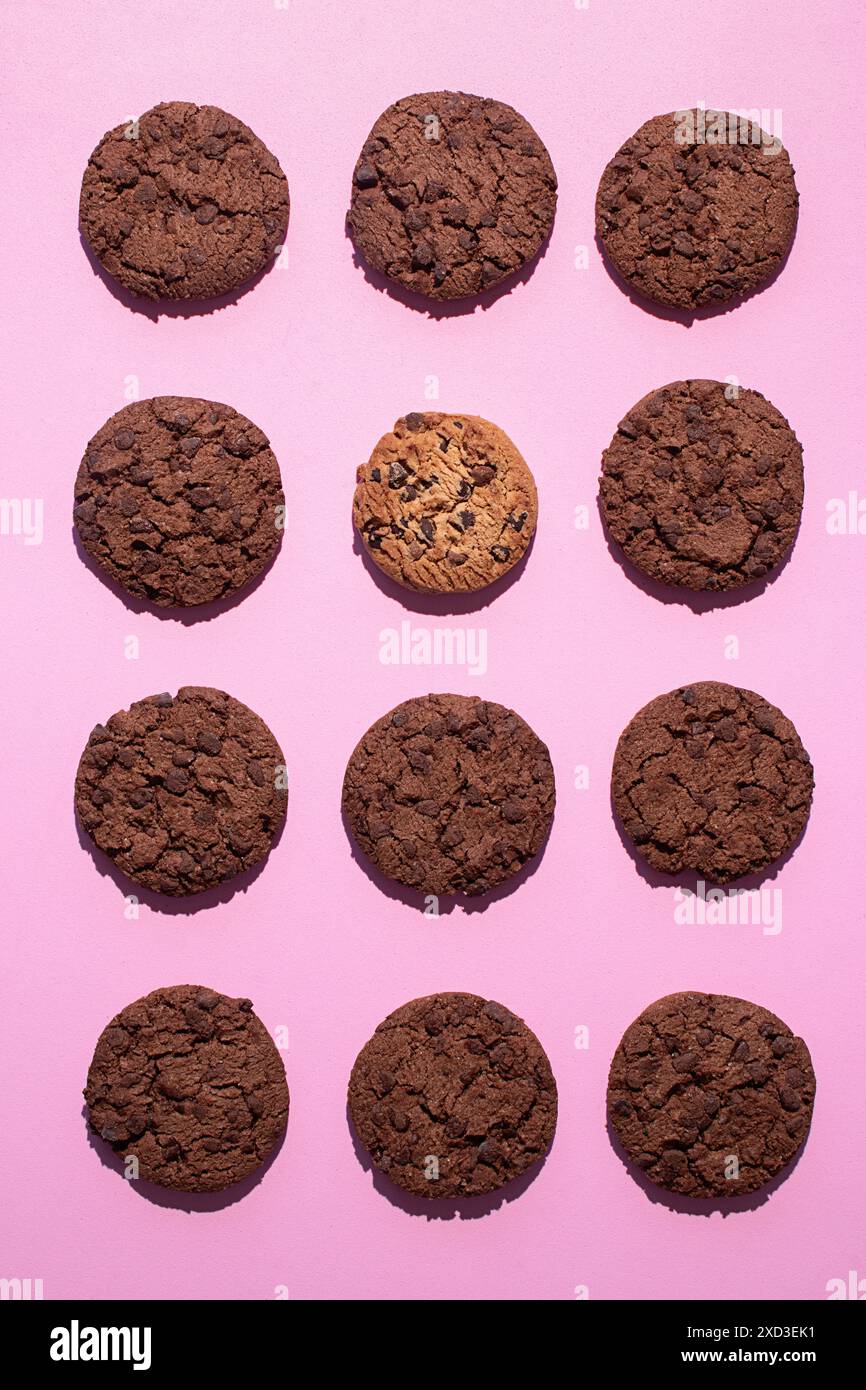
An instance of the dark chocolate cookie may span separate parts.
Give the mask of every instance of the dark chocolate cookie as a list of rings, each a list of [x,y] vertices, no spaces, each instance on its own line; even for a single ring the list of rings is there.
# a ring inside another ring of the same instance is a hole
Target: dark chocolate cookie
[[[406,289],[441,301],[473,296],[506,278],[532,259],[551,230],[556,208],[557,179],[546,147],[526,120],[507,104],[457,92],[433,92],[409,96],[388,107],[374,124],[355,167],[348,223],[358,249],[370,265]]]
[[[460,695],[435,694],[405,701],[370,727],[350,757],[343,784],[342,807],[358,845],[385,876],[431,895],[482,895],[510,878],[539,853],[547,837],[553,817],[555,801],[554,773],[547,747],[516,713],[498,704]]]
[[[154,300],[205,300],[240,287],[266,266],[285,239],[290,211],[287,181],[277,160],[245,124],[216,107],[172,102],[157,105],[137,120],[108,131],[90,157],[82,182],[79,215],[84,236],[106,271],[131,293]]]
[[[696,590],[726,590],[758,580],[779,564],[791,548],[798,527],[803,503],[802,448],[786,419],[758,392],[709,380],[678,381],[647,394],[624,418],[604,456],[599,496],[609,533],[636,566],[657,581]]]
[[[97,563],[129,592],[161,606],[196,606],[227,596],[252,581],[270,561],[282,540],[285,506],[279,467],[263,431],[227,405],[195,398],[163,397],[134,402],[112,416],[89,442],[76,478],[74,520],[81,542]]]
[[[79,821],[92,840],[127,875],[152,891],[179,897],[196,894],[232,878],[265,858],[285,819],[287,798],[283,753],[264,721],[239,701],[216,689],[184,686],[174,698],[167,693],[140,700],[93,729],[77,769],[74,800]]]
[[[655,1184],[681,1195],[708,1199],[752,1193],[776,1177],[801,1149],[810,1128],[815,1092],[815,1078],[808,1048],[779,1018],[758,1005],[724,995],[685,992],[669,995],[649,1005],[626,1031],[613,1057],[608,1082],[608,1117],[626,1154]]]
[[[476,416],[413,412],[397,421],[393,431],[380,439],[368,463],[358,469],[353,508],[354,523],[372,560],[392,579],[412,590],[444,593],[483,589],[511,569],[524,554],[533,536],[537,518],[537,495],[533,476],[517,449],[502,429]]]
[[[353,1127],[377,1167],[402,1188],[416,1196],[454,1199],[490,1193],[521,1174],[546,1154],[553,1140],[557,1115],[557,1090],[550,1064],[541,1044],[525,1023],[500,1004],[466,993],[448,993],[417,999],[398,1009],[381,1023],[356,1060],[349,1083],[349,1106]]]
[[[84,1090],[90,1127],[124,1159],[135,1158],[139,1168],[132,1176],[183,1192],[212,1194],[248,1177],[264,1162],[280,1140],[288,1122],[289,1096],[283,1063],[276,1046],[247,999],[233,999],[201,986],[180,985],[159,989],[127,1006],[106,1026],[97,1043]]]
[[[637,713],[620,736],[612,764],[612,797],[624,830],[644,859],[655,869],[674,875],[688,868],[719,884],[762,870],[785,853],[795,842],[808,821],[814,782],[812,764],[791,721],[760,696],[748,690],[713,681],[696,683],[657,697]]]
[[[758,126],[733,114],[692,110],[670,113],[648,120],[619,150],[603,172],[596,199],[596,230],[617,272],[648,299],[683,309],[739,298],[761,286],[781,265],[793,241],[798,217],[798,195],[790,160],[784,148]]]

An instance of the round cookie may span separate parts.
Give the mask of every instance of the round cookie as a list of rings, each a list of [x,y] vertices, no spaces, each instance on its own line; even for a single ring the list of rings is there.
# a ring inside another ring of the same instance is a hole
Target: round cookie
[[[355,166],[348,223],[357,247],[369,265],[406,289],[439,301],[475,296],[516,272],[534,257],[551,230],[556,208],[557,180],[548,152],[528,122],[507,104],[457,92],[435,92],[411,95],[388,107],[373,126]]]
[[[136,122],[127,122],[106,133],[91,156],[82,179],[79,220],[87,242],[106,271],[129,292],[153,300],[205,300],[239,288],[268,264],[285,238],[289,214],[288,184],[278,161],[246,125],[217,107],[170,101],[153,107]]]
[[[124,874],[152,891],[182,898],[210,889],[258,863],[266,856],[286,817],[285,759],[270,730],[260,718],[239,701],[216,689],[184,686],[174,697],[167,693],[142,699],[94,728],[79,763],[75,784],[75,808],[83,829]]]
[[[635,715],[618,740],[612,768],[612,800],[625,832],[651,868],[673,874],[689,869],[718,884],[765,869],[793,845],[807,823],[815,783],[811,763],[792,722],[757,693],[710,680],[683,687],[654,699]]]
[[[181,985],[159,989],[125,1007],[102,1031],[91,1062],[84,1091],[90,1127],[125,1160],[134,1157],[139,1165],[135,1177],[184,1193],[214,1193],[246,1178],[264,1162],[280,1140],[288,1121],[289,1097],[284,1067],[276,1046],[247,999],[233,999],[201,986]]]
[[[531,542],[537,519],[537,494],[533,476],[517,449],[502,429],[476,416],[413,412],[397,421],[392,432],[382,437],[367,463],[358,468],[352,518],[370,557],[391,579],[410,589],[431,593],[467,592],[482,589],[509,571],[522,557]]]
[[[378,1169],[413,1196],[454,1199],[491,1193],[523,1173],[549,1151],[557,1122],[557,1090],[550,1063],[539,1041],[525,1023],[501,1005],[467,993],[446,993],[413,1000],[386,1017],[361,1051],[352,1070],[348,1091],[350,1116],[357,1135]]]
[[[607,1100],[609,1120],[626,1154],[655,1184],[680,1195],[709,1199],[753,1193],[775,1178],[799,1152],[810,1129],[816,1081],[808,1048],[779,1018],[760,1006],[724,995],[685,992],[669,995],[649,1005],[624,1033],[610,1067]]]
[[[515,875],[540,852],[549,832],[555,805],[554,773],[547,747],[516,713],[498,704],[460,695],[433,694],[404,702],[376,722],[363,737],[349,759],[343,783],[342,808],[358,846],[382,873],[408,887],[435,895],[483,895]]]
[[[130,593],[164,607],[189,607],[216,601],[246,586],[266,567],[281,544],[285,507],[279,466],[261,429],[227,405],[195,398],[163,397],[134,402],[113,415],[88,443],[75,483],[74,525],[84,548],[108,575]]]
[[[596,232],[617,272],[643,296],[660,303],[685,310],[742,297],[764,284],[781,265],[793,241],[798,217],[798,197],[792,165],[784,147],[755,124],[729,113],[686,110],[653,117],[621,146],[602,174],[596,198]]]
[[[792,545],[799,524],[803,500],[802,448],[788,422],[760,393],[707,379],[674,382],[643,397],[621,422],[609,447],[604,452],[599,494],[608,531],[634,565],[658,582],[695,590],[726,590],[756,581],[782,562]]]

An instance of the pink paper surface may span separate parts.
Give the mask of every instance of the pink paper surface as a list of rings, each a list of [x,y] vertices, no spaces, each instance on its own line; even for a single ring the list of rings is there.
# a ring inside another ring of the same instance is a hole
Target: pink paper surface
[[[865,486],[856,364],[861,310],[863,181],[852,164],[863,108],[858,81],[859,10],[848,3],[768,3],[741,16],[708,4],[437,0],[437,5],[312,3],[17,2],[3,7],[6,377],[1,494],[44,501],[44,543],[0,535],[4,611],[2,1145],[4,1194],[0,1276],[42,1278],[46,1297],[266,1298],[575,1298],[825,1298],[827,1281],[866,1269],[863,1167],[863,605],[866,536],[827,533],[828,502]],[[233,608],[193,624],[128,606],[82,563],[71,538],[72,485],[85,442],[124,399],[133,376],[140,395],[195,394],[232,403],[267,431],[282,468],[291,511],[283,551],[265,580]],[[783,927],[678,925],[673,885],[656,886],[637,870],[611,819],[608,785],[615,738],[633,713],[653,695],[694,679],[721,679],[757,690],[793,718],[816,766],[815,806],[803,841],[767,887],[782,890]],[[728,377],[760,390],[791,420],[805,448],[806,506],[793,558],[761,594],[704,612],[648,594],[608,551],[594,504],[600,456],[623,413],[649,389],[684,376]],[[253,707],[273,727],[289,762],[290,800],[287,830],[263,871],[225,902],[124,916],[124,887],[80,844],[71,805],[75,766],[92,725],[138,697],[190,683],[220,686]],[[481,694],[515,707],[551,746],[560,797],[551,839],[536,873],[483,910],[452,910],[434,921],[372,880],[354,857],[338,811],[344,762],[367,725],[402,699],[431,689]],[[519,108],[547,143],[560,179],[559,211],[550,246],[530,277],[482,309],[434,318],[387,294],[356,265],[343,228],[353,162],[376,115],[403,94],[450,87],[499,98]],[[700,1214],[650,1197],[613,1152],[605,1128],[606,1068],[623,1029],[651,999],[683,988],[732,993],[767,1005],[809,1042],[819,1083],[812,1135],[794,1172],[754,1209]],[[439,990],[467,990],[500,1000],[528,1021],[549,1053],[561,1092],[558,1134],[546,1165],[510,1200],[446,1218],[381,1192],[355,1153],[344,1110],[349,1068],[377,1022],[405,1000]],[[289,1130],[278,1157],[242,1199],[193,1211],[145,1196],[104,1165],[86,1137],[80,1095],[96,1036],[119,1008],[155,987],[185,981],[248,997],[269,1028],[288,1027]],[[77,205],[82,168],[104,130],[164,99],[218,104],[245,120],[281,159],[293,198],[286,265],[218,312],[151,316],[111,293],[78,242]],[[736,309],[687,325],[635,305],[607,273],[593,242],[594,191],[605,162],[646,117],[696,103],[780,111],[802,198],[799,231],[787,265],[772,286]],[[518,580],[476,612],[428,613],[376,583],[353,547],[350,512],[355,467],[399,414],[430,407],[429,378],[438,378],[441,408],[483,414],[507,430],[533,468],[541,494],[538,539]],[[485,629],[487,672],[380,664],[380,633],[407,620],[416,626]],[[574,788],[577,766],[589,768],[589,790]]]

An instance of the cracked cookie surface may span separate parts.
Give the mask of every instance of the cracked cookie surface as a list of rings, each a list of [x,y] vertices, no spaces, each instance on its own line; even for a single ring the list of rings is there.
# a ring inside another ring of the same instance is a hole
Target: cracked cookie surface
[[[165,693],[140,700],[93,730],[80,760],[75,783],[75,807],[82,828],[123,873],[153,891],[181,898],[212,888],[253,866],[266,856],[286,817],[285,760],[273,735],[261,719],[238,700],[216,689],[184,686],[175,697]]]
[[[289,1096],[284,1067],[276,1046],[247,999],[234,999],[200,986],[180,985],[159,989],[125,1007],[102,1031],[91,1062],[84,1092],[90,1127],[124,1159],[134,1156],[139,1163],[137,1177],[179,1192],[215,1193],[249,1176],[264,1162],[280,1140],[288,1120]]]
[[[482,895],[517,874],[544,846],[554,814],[555,782],[548,749],[521,717],[503,706],[476,698],[446,693],[408,700],[378,720],[365,734],[350,757],[343,783],[342,808],[358,846],[383,874],[409,887],[437,895]]]
[[[477,416],[413,412],[397,421],[392,431],[381,438],[367,463],[358,468],[352,518],[369,556],[388,576],[405,587],[422,592],[441,593],[477,591],[496,581],[520,560],[531,542],[537,519],[537,495],[533,476],[517,449],[501,429]]]
[[[106,271],[131,293],[154,300],[206,300],[242,286],[267,265],[285,238],[289,214],[289,186],[277,160],[245,124],[218,108],[171,101],[154,106],[135,123],[126,123],[106,133],[91,156],[82,181],[79,216],[84,236]]]
[[[682,112],[652,117],[621,147],[602,173],[596,200],[596,230],[616,270],[635,289],[651,300],[684,310],[741,297],[758,288],[775,273],[788,252],[796,230],[799,201],[789,154],[758,126],[728,113],[704,112],[706,138],[700,140],[700,113],[693,111],[690,130]]]
[[[807,1045],[773,1014],[754,1003],[723,995],[684,992],[666,996],[647,1007],[625,1032],[613,1058],[608,1079],[608,1116],[626,1154],[656,1185],[687,1197],[714,1198],[752,1193],[776,1177],[801,1149],[810,1128],[815,1092],[815,1078]]]
[[[557,1114],[557,1088],[544,1048],[525,1023],[500,1004],[466,993],[448,993],[412,1000],[383,1020],[357,1058],[349,1082],[349,1108],[355,1132],[376,1166],[405,1191],[426,1198],[460,1198],[490,1193],[517,1177],[546,1154],[553,1140]]]
[[[761,579],[784,559],[795,539],[803,503],[802,449],[786,418],[758,392],[712,380],[677,381],[647,394],[626,414],[604,455],[600,487],[602,510],[610,534],[637,568],[659,582],[699,590],[726,590]]]
[[[278,463],[262,430],[226,404],[194,398],[161,397],[131,403],[111,417],[88,443],[75,483],[74,524],[83,545],[97,563],[130,593],[164,607],[200,605],[220,599],[249,584],[267,565],[282,541],[285,502]]]
[[[411,95],[388,107],[373,126],[355,166],[348,223],[358,249],[371,266],[406,289],[439,301],[475,296],[517,271],[537,253],[552,227],[556,206],[557,179],[546,147],[526,120],[507,104],[458,92],[435,92]]]
[[[634,716],[620,737],[612,763],[612,798],[623,828],[638,852],[654,869],[673,874],[690,869],[719,884],[767,868],[796,842],[808,819],[814,786],[813,767],[791,720],[756,693],[719,682],[700,682],[655,698]]]

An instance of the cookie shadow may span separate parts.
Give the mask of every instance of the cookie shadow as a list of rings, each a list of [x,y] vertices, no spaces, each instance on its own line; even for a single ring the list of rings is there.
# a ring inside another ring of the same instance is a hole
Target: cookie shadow
[[[649,596],[660,602],[689,608],[696,615],[737,606],[757,598],[779,578],[789,563],[798,539],[802,520],[802,512],[793,539],[781,561],[764,576],[731,590],[719,591],[708,590],[698,591],[667,584],[652,578],[633,564],[620,545],[611,535],[603,509],[600,493],[595,498],[604,538],[610,555],[633,585]]]
[[[747,892],[757,890],[777,877],[798,849],[808,827],[809,817],[794,840],[781,855],[763,869],[755,873],[738,877],[718,885],[695,870],[688,869],[668,874],[652,867],[639,852],[625,829],[613,798],[612,786],[610,792],[610,806],[611,816],[622,844],[632,860],[637,873],[653,888],[677,888],[686,893],[697,894],[699,882],[726,892],[733,890]]]
[[[534,857],[523,864],[520,870],[509,879],[483,895],[471,896],[461,893],[449,895],[434,895],[409,887],[389,878],[378,869],[357,844],[346,812],[341,808],[342,823],[350,846],[352,857],[379,891],[419,913],[427,922],[448,915],[458,906],[466,916],[484,913],[492,905],[511,895],[537,871],[546,850],[552,829],[555,811],[543,843]],[[437,897],[437,912],[428,916],[424,911],[430,897]]]
[[[238,302],[256,287],[272,270],[276,260],[273,256],[259,271],[241,285],[221,295],[202,300],[152,300],[133,294],[112,277],[105,269],[94,253],[83,232],[79,229],[79,240],[94,275],[101,280],[116,300],[129,310],[156,322],[161,318],[194,318],[217,312]]]
[[[138,903],[159,914],[193,916],[229,901],[238,893],[245,893],[263,871],[281,839],[288,817],[284,818],[273,839],[268,853],[259,861],[232,878],[210,889],[185,897],[174,897],[156,892],[125,875],[95,843],[84,829],[78,817],[73,794],[73,813],[79,844],[89,855],[100,875],[111,879],[124,899],[134,896]]]
[[[555,1142],[555,1133],[549,1149],[522,1174],[490,1194],[457,1199],[432,1197],[424,1198],[410,1193],[401,1188],[376,1167],[356,1133],[347,1103],[346,1120],[356,1157],[364,1171],[370,1173],[373,1187],[394,1206],[411,1216],[422,1217],[428,1221],[475,1220],[487,1217],[503,1206],[519,1198],[538,1177]]]
[[[405,289],[371,266],[355,243],[347,220],[345,226],[345,235],[352,247],[353,264],[362,271],[367,282],[375,289],[406,307],[435,320],[471,315],[477,310],[487,311],[498,300],[529,280],[547,251],[554,228],[554,221],[535,254],[522,266],[489,288],[475,295],[453,300],[439,301]]]
[[[784,270],[796,240],[798,227],[795,232],[787,251],[771,275],[752,289],[727,300],[696,307],[692,309],[680,309],[662,304],[644,295],[622,276],[613,263],[598,232],[595,233],[594,241],[608,276],[630,301],[645,312],[659,319],[677,323],[687,328],[700,321],[715,318],[732,311],[772,286]]]
[[[609,1141],[613,1150],[634,1182],[640,1187],[650,1201],[682,1215],[710,1217],[717,1212],[724,1218],[744,1212],[754,1211],[762,1207],[791,1174],[797,1165],[808,1141],[808,1134],[800,1148],[788,1164],[767,1183],[756,1192],[726,1197],[704,1198],[694,1198],[671,1192],[652,1181],[624,1150],[609,1116],[606,1125]]]
[[[507,573],[482,589],[464,593],[427,593],[406,588],[389,577],[371,558],[356,528],[353,525],[353,552],[360,556],[366,570],[382,593],[409,611],[430,616],[458,616],[479,612],[491,605],[519,579],[535,544],[535,532],[522,556]]]
[[[241,587],[211,602],[191,607],[163,607],[150,600],[132,594],[108,574],[85,548],[74,524],[71,528],[73,543],[79,558],[86,568],[133,614],[149,613],[163,621],[175,622],[185,626],[191,626],[214,619],[238,606],[254,593],[265,580],[281,552],[282,539],[263,568],[257,575]]]
[[[256,1170],[240,1181],[218,1192],[201,1194],[174,1191],[143,1179],[129,1179],[125,1177],[124,1161],[109,1143],[101,1138],[91,1127],[88,1120],[88,1109],[85,1102],[81,1110],[89,1145],[94,1150],[103,1166],[118,1174],[138,1196],[157,1206],[188,1212],[215,1212],[226,1208],[240,1201],[261,1182],[282,1149],[288,1130],[284,1128],[277,1143]]]

